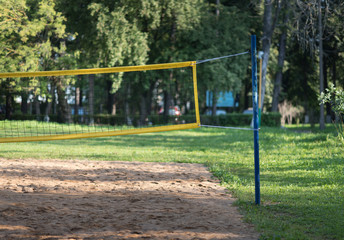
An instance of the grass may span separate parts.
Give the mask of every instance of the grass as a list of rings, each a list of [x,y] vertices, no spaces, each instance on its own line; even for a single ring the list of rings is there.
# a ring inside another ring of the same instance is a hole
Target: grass
[[[262,128],[260,135],[261,198],[262,202],[261,206],[255,206],[254,200],[253,137],[253,133],[248,131],[212,129],[200,129],[151,134],[116,137],[45,142],[0,144],[0,157],[4,158],[43,159],[58,159],[142,161],[177,162],[201,163],[206,165],[238,199],[236,203],[245,216],[245,220],[254,224],[261,235],[261,239],[344,239],[344,146],[335,135],[335,129],[330,127],[324,132],[308,126],[299,127],[293,126],[285,129],[275,128]]]

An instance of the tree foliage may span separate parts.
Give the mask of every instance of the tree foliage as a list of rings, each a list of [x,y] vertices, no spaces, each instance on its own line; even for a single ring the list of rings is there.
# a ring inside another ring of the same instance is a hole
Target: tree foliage
[[[279,101],[288,100],[295,105],[303,105],[307,115],[320,111],[315,101],[319,87],[319,70],[314,67],[320,63],[317,58],[320,37],[317,25],[317,1],[295,0],[291,1],[213,0],[173,0],[169,1],[155,0],[110,1],[100,0],[0,0],[0,71],[5,72],[107,67],[163,63],[205,59],[247,51],[249,47],[249,36],[252,32],[257,35],[263,48],[269,49],[270,60],[266,57],[263,66],[266,75],[264,87],[266,111],[271,109],[271,99],[274,99],[274,111]],[[32,110],[37,113],[52,111],[52,103],[57,104],[60,112],[70,112],[66,99],[71,98],[80,99],[86,104],[106,106],[93,111],[102,113],[123,114],[127,111],[136,111],[145,116],[158,107],[153,103],[158,94],[164,103],[163,108],[167,109],[172,105],[186,106],[191,94],[183,86],[186,78],[190,78],[190,73],[176,70],[162,72],[152,71],[145,73],[113,74],[101,79],[95,76],[88,78],[92,89],[82,82],[83,77],[70,77],[43,79],[0,79],[1,91],[0,105],[7,104],[8,111],[13,111],[16,106],[14,99],[19,97],[23,98],[21,110],[27,112],[25,105],[35,103],[37,107]],[[243,96],[240,103],[241,109],[249,107],[248,101],[251,87],[249,68],[250,61],[247,55],[197,65],[198,75],[200,106],[205,110],[205,100],[206,90],[218,93],[222,91],[232,91]],[[323,12],[324,88],[329,87],[331,82],[337,86],[344,86],[344,70],[343,19],[344,7],[342,1],[322,1]],[[126,102],[135,103],[137,109],[126,109]],[[73,88],[68,90],[65,86],[73,84]],[[120,96],[125,97],[125,101],[119,101]],[[277,73],[276,82],[272,81]],[[267,29],[262,30],[265,23]]]
[[[321,93],[318,99],[319,99],[320,104],[322,104],[329,103],[331,106],[334,112],[336,113],[337,117],[336,121],[334,121],[340,140],[344,143],[344,123],[343,119],[344,111],[344,93],[343,89],[335,87],[334,84],[331,83],[327,89],[323,92],[321,92]]]
[[[344,91],[340,88],[335,87],[333,83],[332,83],[328,86],[330,87],[326,89],[325,92],[322,92],[319,97],[319,100],[321,104],[330,103],[334,112],[339,116],[340,115],[344,114]]]
[[[0,31],[0,45],[3,50],[0,54],[0,70],[5,72],[20,71],[26,71],[49,70],[61,68],[64,61],[69,57],[66,53],[65,40],[67,37],[65,30],[65,19],[60,12],[56,11],[54,0],[18,0],[2,1],[0,5]],[[37,79],[7,79],[3,85],[6,93],[10,95],[30,92],[35,96],[48,94],[47,89],[48,82],[40,81]],[[6,99],[7,118],[12,110],[11,102],[13,97],[9,96]]]
[[[193,49],[196,59],[201,60],[236,53],[245,52],[249,43],[249,25],[241,22],[244,19],[248,17],[245,13],[241,13],[239,9],[235,7],[230,7],[220,6],[220,12],[219,16],[215,16],[214,11],[204,14],[201,24],[192,33],[191,39],[194,41],[195,49]],[[247,66],[249,62],[249,58],[245,56],[240,56],[233,58],[211,62],[207,64],[201,65],[199,67],[202,77],[200,81],[200,87],[209,90],[221,89],[223,91],[230,91],[239,92],[243,81],[246,76]]]

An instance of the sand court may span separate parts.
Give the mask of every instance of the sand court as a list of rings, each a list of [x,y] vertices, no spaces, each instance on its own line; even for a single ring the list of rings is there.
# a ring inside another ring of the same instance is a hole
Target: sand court
[[[208,171],[203,165],[197,164],[173,163],[155,163],[106,161],[71,161],[49,160],[18,160],[0,159],[1,168],[0,189],[0,239],[258,239],[259,235],[251,225],[243,222],[242,217],[232,204],[234,200],[231,196]]]

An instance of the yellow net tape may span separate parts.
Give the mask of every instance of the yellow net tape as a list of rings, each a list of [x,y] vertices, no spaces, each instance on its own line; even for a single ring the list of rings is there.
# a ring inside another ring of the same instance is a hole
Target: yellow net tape
[[[97,68],[89,69],[69,70],[47,71],[30,72],[26,72],[0,73],[0,78],[7,78],[30,77],[54,76],[80,75],[98,74],[105,73],[131,72],[137,71],[154,70],[158,70],[175,68],[189,67],[196,64],[193,60],[189,62],[172,63],[158,64],[147,65],[137,66],[116,67],[106,68]]]

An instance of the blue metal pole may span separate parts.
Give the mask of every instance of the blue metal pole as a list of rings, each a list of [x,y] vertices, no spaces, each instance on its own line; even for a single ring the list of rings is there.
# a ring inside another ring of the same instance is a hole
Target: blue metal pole
[[[254,135],[254,155],[255,177],[255,203],[260,206],[260,181],[259,160],[259,134],[258,130],[259,126],[258,105],[258,99],[257,78],[257,62],[256,41],[256,37],[255,35],[251,35],[251,50],[252,72],[252,85],[253,107],[253,113]]]

